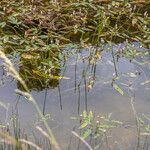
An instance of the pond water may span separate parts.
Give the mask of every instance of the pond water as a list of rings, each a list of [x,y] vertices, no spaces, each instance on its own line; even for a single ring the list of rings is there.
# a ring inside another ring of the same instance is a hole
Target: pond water
[[[61,72],[67,79],[61,79],[54,87],[52,84],[51,88],[43,89],[41,91],[33,90],[32,92],[43,113],[46,114],[50,114],[50,119],[49,123],[62,149],[86,149],[79,141],[77,138],[72,135],[71,130],[77,130],[79,126],[79,121],[70,118],[77,117],[85,110],[92,111],[97,115],[107,115],[112,112],[112,118],[123,122],[123,125],[116,129],[112,133],[113,136],[108,137],[108,141],[111,143],[110,149],[132,149],[136,144],[137,140],[135,118],[131,104],[131,98],[134,98],[134,106],[136,111],[139,116],[145,115],[150,116],[150,84],[145,81],[150,81],[150,58],[145,56],[142,60],[140,57],[131,61],[123,57],[116,62],[117,73],[120,77],[115,82],[119,85],[124,92],[123,96],[112,87],[112,79],[115,78],[115,72],[113,60],[111,52],[106,52],[102,51],[99,58],[89,66],[88,56],[90,55],[91,49],[85,50],[77,54],[73,48],[72,51],[74,55],[66,61],[64,67],[62,67]],[[14,89],[17,89],[18,85],[15,81],[13,81],[8,76],[5,81],[3,74],[3,69],[1,69],[0,73],[5,83],[0,85],[0,101],[9,107],[8,111],[2,108],[0,110],[0,119],[2,124],[10,120],[10,116],[14,113],[19,115],[20,125],[30,136],[32,136],[31,132],[35,127],[41,123],[37,121],[37,117],[32,105],[27,100],[21,96],[20,97],[14,93]],[[120,47],[124,48],[124,44],[120,44],[113,47],[114,51],[118,51]],[[88,85],[90,79],[94,79],[94,86]],[[138,44],[135,42],[134,48],[140,49]]]

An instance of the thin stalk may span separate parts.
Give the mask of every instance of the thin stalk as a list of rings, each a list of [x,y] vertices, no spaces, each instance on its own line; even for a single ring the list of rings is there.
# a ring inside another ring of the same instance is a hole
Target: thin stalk
[[[80,136],[76,133],[77,132],[72,131],[73,135],[75,136],[82,142],[86,145],[89,150],[93,150],[91,146]]]
[[[43,108],[43,115],[45,115],[45,109],[47,97],[47,88],[45,91],[44,101]]]
[[[78,56],[77,54],[75,65],[75,93],[77,89],[77,66]]]
[[[80,111],[80,83],[78,86],[78,115]]]
[[[60,88],[60,85],[58,85],[58,90],[60,103],[60,108],[62,111],[62,100]]]
[[[133,103],[134,100],[132,96],[131,98],[131,105],[133,112],[134,115],[136,120],[137,130],[137,143],[136,150],[140,150],[140,124],[136,111],[134,105],[134,101]]]
[[[87,85],[86,78],[85,71],[83,71],[84,84],[84,88],[85,96],[85,109],[87,112]]]
[[[116,62],[114,54],[113,48],[112,46],[111,51],[113,60],[115,72],[116,77],[118,77],[117,66],[116,67]]]

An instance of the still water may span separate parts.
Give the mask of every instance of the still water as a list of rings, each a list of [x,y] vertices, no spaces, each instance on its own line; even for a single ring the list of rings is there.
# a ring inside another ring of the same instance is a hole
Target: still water
[[[44,114],[51,117],[49,123],[62,149],[84,149],[84,145],[80,144],[78,139],[72,135],[71,131],[78,129],[79,125],[78,121],[70,118],[77,117],[85,110],[92,111],[97,115],[107,115],[111,112],[113,119],[123,122],[123,125],[116,129],[108,139],[111,144],[110,149],[130,149],[135,146],[137,137],[135,127],[135,116],[131,104],[131,98],[133,98],[134,107],[137,113],[140,117],[144,115],[150,116],[150,84],[145,81],[150,81],[150,60],[149,56],[142,58],[138,57],[130,62],[130,59],[122,57],[116,62],[116,67],[119,78],[116,82],[124,92],[123,96],[113,88],[111,84],[116,73],[114,67],[112,52],[101,52],[99,58],[89,66],[89,62],[88,59],[91,53],[91,49],[83,50],[79,53],[73,52],[77,50],[71,49],[74,55],[68,59],[60,70],[59,74],[63,74],[66,78],[56,81],[51,81],[49,88],[39,88],[37,83],[32,88],[31,86],[32,93],[41,109]],[[32,135],[31,131],[35,128],[35,126],[40,124],[40,121],[37,121],[37,117],[33,106],[24,98],[15,94],[14,89],[18,89],[18,84],[10,78],[3,75],[3,70],[1,67],[0,73],[2,81],[0,88],[0,101],[8,107],[8,111],[2,107],[0,110],[0,115],[1,124],[8,122],[15,113],[19,114],[20,125],[31,137]],[[124,44],[114,45],[112,49],[116,52],[124,48]],[[95,81],[93,86],[88,86],[88,81],[92,78]],[[136,49],[140,49],[138,44],[137,43],[133,44]]]

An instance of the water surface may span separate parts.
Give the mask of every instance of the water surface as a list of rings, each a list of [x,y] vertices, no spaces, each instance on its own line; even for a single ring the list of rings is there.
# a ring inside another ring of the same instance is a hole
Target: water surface
[[[134,147],[136,143],[135,118],[131,104],[131,98],[134,98],[134,106],[138,115],[141,116],[144,114],[150,116],[150,84],[145,82],[146,81],[150,80],[150,57],[145,57],[142,59],[139,57],[132,61],[129,59],[122,57],[116,64],[117,71],[119,78],[116,82],[122,89],[124,91],[124,95],[122,95],[113,88],[111,84],[116,72],[115,72],[113,60],[111,52],[101,52],[101,58],[97,60],[94,64],[89,66],[88,56],[89,56],[92,50],[84,50],[77,54],[73,48],[74,55],[66,61],[65,65],[58,74],[62,74],[68,79],[62,79],[54,85],[51,81],[49,88],[35,88],[36,83],[32,91],[32,92],[43,113],[50,115],[50,125],[58,141],[63,149],[75,149],[79,148],[84,149],[83,145],[78,145],[79,141],[72,135],[71,130],[78,129],[79,125],[78,120],[72,120],[71,117],[77,117],[85,110],[92,111],[97,115],[104,115],[112,113],[112,118],[123,122],[123,125],[116,129],[112,136],[109,137],[112,149],[130,149]],[[35,126],[41,124],[37,120],[37,116],[32,105],[24,98],[15,94],[14,90],[18,88],[18,83],[3,75],[3,68],[0,71],[1,78],[7,78],[0,87],[0,99],[5,105],[9,107],[8,112],[3,108],[0,109],[0,119],[2,124],[10,119],[11,114],[15,113],[19,114],[20,123],[22,128],[24,128],[31,136],[31,131]],[[88,86],[88,82],[92,77],[94,80],[94,85],[92,89],[84,88]],[[125,46],[122,43],[113,47],[114,51],[117,51]],[[140,49],[138,44],[135,42],[135,48]]]

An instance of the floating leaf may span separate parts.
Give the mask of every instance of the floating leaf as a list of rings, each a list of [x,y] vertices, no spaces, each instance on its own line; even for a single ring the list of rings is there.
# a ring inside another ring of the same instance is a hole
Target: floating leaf
[[[124,93],[122,89],[115,83],[113,81],[112,85],[114,89],[122,95],[124,95]]]
[[[5,109],[7,110],[8,109],[7,105],[0,101],[0,106],[1,106]]]
[[[136,74],[134,73],[128,73],[129,76],[133,78],[137,77],[136,76]]]
[[[66,80],[71,78],[63,76],[50,76],[51,78],[56,79],[66,79]]]

